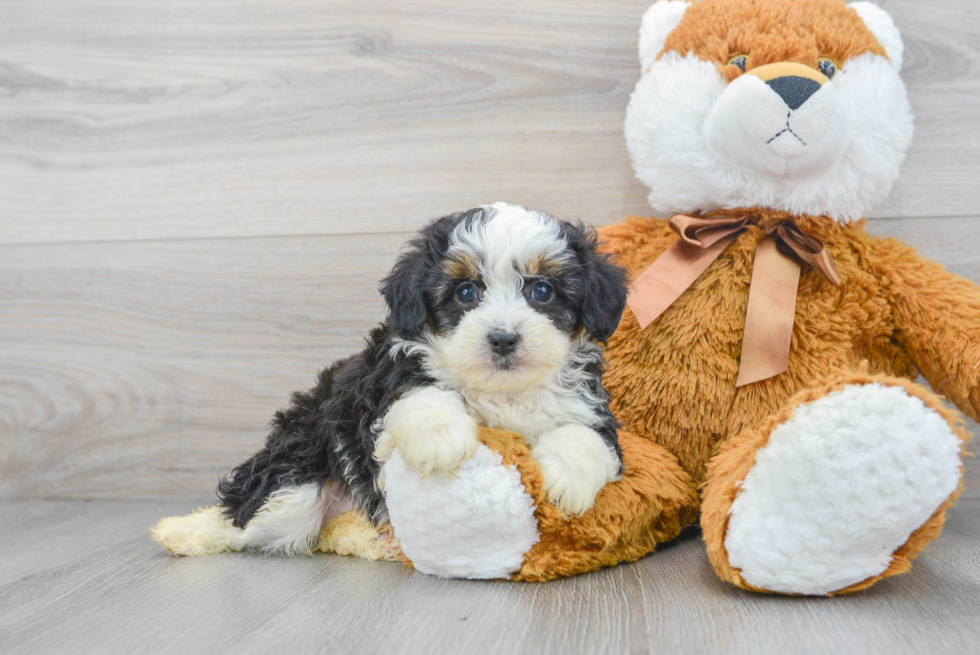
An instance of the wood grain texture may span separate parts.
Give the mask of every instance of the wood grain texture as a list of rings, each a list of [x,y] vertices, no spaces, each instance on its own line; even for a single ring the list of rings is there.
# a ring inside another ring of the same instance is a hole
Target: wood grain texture
[[[408,235],[394,234],[0,246],[0,429],[0,498],[198,498],[212,491],[217,478],[260,446],[267,422],[293,391],[310,387],[317,371],[332,361],[358,351],[368,330],[384,317],[383,305],[375,288]],[[980,283],[980,238],[973,218],[872,221],[871,231],[900,236],[963,276]],[[980,495],[980,466],[971,462],[967,493]]]
[[[549,0],[484,3],[473,0],[249,0],[176,0],[134,3],[129,0],[16,0],[0,6],[0,243],[21,243],[405,231],[438,214],[504,199],[599,223],[646,211],[645,189],[633,179],[621,131],[626,104],[638,74],[636,51],[639,20],[651,0]],[[980,85],[980,8],[970,0],[925,3],[914,0],[884,0],[906,38],[905,76],[917,118],[917,137],[891,200],[875,216],[973,216],[980,201],[980,112],[975,111]]]
[[[696,530],[641,561],[574,578],[547,583],[501,583],[437,579],[398,565],[329,555],[288,560],[237,554],[178,559],[169,557],[145,535],[147,527],[162,513],[184,511],[190,506],[172,502],[0,501],[0,535],[21,554],[16,562],[0,562],[0,646],[4,653],[92,652],[107,653],[205,652],[444,653],[833,653],[975,653],[980,631],[975,618],[980,610],[980,499],[954,509],[943,535],[917,561],[909,574],[883,582],[864,594],[836,599],[805,599],[753,595],[726,585],[715,578]]]
[[[266,423],[294,390],[311,387],[318,369],[361,348],[366,331],[384,317],[377,285],[405,238],[401,235],[205,240],[5,247],[0,273],[0,421],[0,495],[27,497],[154,497],[212,489],[219,474],[261,444]]]

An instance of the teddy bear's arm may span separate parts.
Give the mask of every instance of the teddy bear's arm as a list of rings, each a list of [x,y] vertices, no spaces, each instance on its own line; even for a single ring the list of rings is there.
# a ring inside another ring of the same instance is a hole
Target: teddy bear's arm
[[[896,240],[887,239],[876,243],[879,273],[886,284],[893,309],[897,340],[904,346],[923,375],[936,390],[950,399],[966,414],[975,420],[980,420],[980,286],[949,272],[940,265],[917,255],[913,249]]]

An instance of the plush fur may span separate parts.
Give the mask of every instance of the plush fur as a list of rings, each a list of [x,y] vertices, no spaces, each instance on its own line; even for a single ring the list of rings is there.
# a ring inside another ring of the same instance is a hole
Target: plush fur
[[[891,557],[959,486],[961,441],[943,417],[900,387],[876,383],[847,386],[795,408],[790,418],[773,429],[766,444],[755,452],[755,460],[731,506],[724,545],[731,565],[739,570],[743,579],[754,587],[797,593],[822,594],[841,589],[881,574],[891,565]],[[889,470],[892,462],[904,462],[908,465]],[[868,471],[883,470],[884,474],[868,475]]]
[[[534,502],[525,489],[519,471],[503,465],[502,456],[481,443],[472,456],[450,476],[421,477],[411,471],[399,452],[394,453],[385,466],[385,480],[392,523],[398,526],[398,535],[405,556],[422,572],[445,577],[459,577],[479,579],[507,577],[521,568],[525,553],[539,540],[538,523],[534,514]]]
[[[544,581],[594,570],[645,556],[659,544],[676,536],[682,527],[696,520],[696,496],[691,480],[668,451],[655,443],[620,431],[624,470],[623,478],[602,488],[590,510],[581,516],[569,516],[550,502],[546,494],[544,476],[527,443],[511,432],[481,427],[480,442],[497,457],[476,462],[462,479],[429,489],[426,500],[429,511],[415,516],[412,528],[424,536],[423,548],[404,547],[416,569],[457,577],[485,577],[490,574],[522,581]],[[516,479],[513,474],[518,473],[522,487],[499,485],[496,504],[505,505],[505,512],[495,511],[482,494],[473,499],[468,493],[474,484]],[[522,507],[530,507],[537,529],[536,539],[523,530],[527,519]],[[394,526],[403,532],[413,517],[393,519]],[[517,537],[505,542],[496,537],[498,528]],[[414,486],[417,480],[407,475],[405,482]],[[521,559],[514,555],[529,544]]]
[[[642,331],[629,311],[608,346],[609,371],[605,379],[616,417],[637,434],[650,439],[672,452],[703,492],[700,506],[705,540],[717,570],[723,577],[747,588],[796,593],[838,593],[862,588],[880,578],[907,570],[907,560],[926,545],[921,541],[908,551],[902,542],[893,549],[881,573],[864,567],[866,579],[854,582],[831,568],[826,578],[795,586],[789,578],[765,584],[747,582],[728,561],[725,546],[734,497],[751,469],[753,452],[765,443],[756,440],[738,452],[737,463],[720,464],[714,454],[753,436],[765,424],[767,434],[779,424],[790,421],[797,393],[812,401],[826,395],[817,382],[822,375],[848,380],[863,359],[872,375],[856,375],[854,383],[871,383],[922,375],[973,419],[980,418],[980,288],[922,259],[901,242],[869,236],[861,223],[841,227],[828,218],[796,218],[802,228],[826,241],[843,282],[836,288],[812,270],[805,270],[800,283],[789,370],[773,379],[735,389],[754,250],[764,231],[755,227],[736,241],[659,320]],[[632,219],[601,231],[618,260],[636,273],[643,270],[676,239],[664,220]],[[865,480],[885,475],[909,486],[902,491],[920,498],[941,526],[941,512],[955,496],[955,489],[931,504],[916,485],[924,463],[912,451],[903,459],[887,457],[884,447],[880,458],[865,458],[853,475]],[[934,394],[910,382],[901,387],[924,401],[931,413],[949,426],[946,433],[964,441],[966,435]],[[896,534],[925,528],[921,506],[909,502],[900,507],[889,506],[887,517]],[[885,439],[901,433],[908,421],[898,412],[877,428]],[[737,210],[739,215],[753,214],[759,224],[788,217],[777,212]],[[857,506],[842,504],[826,520],[842,524]],[[959,462],[946,461],[943,480],[958,480],[962,471]],[[865,416],[857,413],[846,415],[854,431],[861,431]],[[824,476],[808,477],[818,494]],[[836,548],[831,531],[822,533],[829,549]],[[920,534],[934,538],[939,530],[931,528]],[[788,534],[792,527],[785,523],[777,529]],[[906,566],[892,565],[900,557]]]
[[[811,387],[798,393],[759,427],[745,430],[725,442],[711,462],[707,477],[712,481],[701,505],[703,532],[710,560],[721,578],[743,588],[761,592],[776,591],[773,586],[784,586],[791,576],[776,578],[771,567],[769,586],[757,586],[746,581],[740,570],[732,566],[727,551],[729,516],[744,480],[755,467],[757,454],[766,448],[771,434],[781,426],[791,421],[799,408],[853,388],[862,386],[889,387],[911,399],[918,399],[929,410],[919,416],[931,422],[937,416],[951,428],[961,447],[968,437],[962,426],[962,419],[934,394],[907,379],[869,374],[865,366],[856,371],[839,372],[815,381]],[[914,558],[940,534],[948,510],[962,489],[961,484],[925,518],[898,548],[888,549],[885,570],[847,586],[847,579],[840,580],[844,568],[826,567],[822,577],[811,576],[806,585],[791,593],[826,593],[830,595],[842,595],[864,590],[881,580],[908,571]],[[868,489],[882,483],[897,483],[892,489],[900,495],[914,491],[905,488],[905,481],[894,476],[907,472],[900,469],[882,479],[882,469],[873,463],[869,470],[861,471],[861,464],[855,467],[861,478],[854,489]],[[883,536],[880,528],[894,510],[879,508],[879,514],[866,518],[875,529],[866,532],[859,524],[843,543]],[[803,554],[824,558],[853,555],[830,540],[828,548],[815,548]],[[937,460],[945,439],[925,444],[925,452],[932,454],[923,461]],[[901,514],[912,518],[923,507],[918,503],[929,498],[927,494],[915,498],[912,512]],[[856,428],[861,424],[863,416],[848,415]],[[884,533],[897,532],[898,525],[893,521]],[[933,436],[920,433],[911,437],[917,438]],[[919,479],[912,483],[918,485],[929,482]],[[835,528],[830,534],[840,537]],[[948,468],[940,477],[949,475]],[[837,465],[846,464],[842,459]]]
[[[282,554],[308,553],[316,546],[335,500],[356,514],[345,524],[359,528],[363,516],[377,528],[368,540],[342,546],[344,536],[330,530],[329,539],[338,548],[369,552],[384,532],[388,514],[382,465],[392,459],[420,478],[451,475],[478,451],[478,423],[518,431],[535,447],[540,444],[551,500],[568,513],[581,514],[591,507],[599,490],[622,472],[617,426],[600,380],[604,363],[597,342],[607,340],[621,318],[626,296],[624,273],[596,251],[595,233],[526,208],[499,204],[439,219],[424,229],[400,258],[380,288],[389,308],[388,320],[369,334],[365,351],[323,370],[314,389],[294,395],[290,407],[276,414],[265,447],[222,479],[217,490],[222,505],[185,517],[162,520],[153,536],[175,554],[197,554],[251,548]],[[413,498],[405,494],[400,508]]]
[[[649,200],[655,212],[664,216],[697,210],[760,206],[778,208],[792,213],[827,216],[843,222],[859,219],[885,199],[898,174],[913,133],[911,109],[898,72],[901,56],[900,38],[884,12],[860,2],[855,9],[838,0],[703,0],[691,4],[678,0],[662,0],[649,9],[641,34],[641,61],[644,72],[630,100],[624,129],[637,178],[650,188]],[[817,72],[821,60],[831,60],[839,70],[812,100],[792,110],[768,86],[752,75],[753,70],[778,62],[796,63]],[[737,55],[745,56],[745,71],[729,63]],[[883,35],[889,50],[876,37],[873,28]],[[876,20],[870,27],[861,16],[870,15]],[[663,42],[660,52],[652,56],[653,49]]]

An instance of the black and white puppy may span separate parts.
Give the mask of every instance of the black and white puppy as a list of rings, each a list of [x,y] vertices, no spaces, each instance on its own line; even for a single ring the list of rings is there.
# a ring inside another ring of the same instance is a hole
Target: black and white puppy
[[[388,519],[380,463],[397,447],[408,469],[422,475],[451,473],[477,450],[477,424],[521,433],[542,470],[547,497],[563,511],[578,515],[590,509],[599,490],[623,472],[616,427],[601,380],[604,362],[599,343],[607,340],[619,324],[627,293],[624,272],[597,252],[595,232],[534,210],[500,203],[437,219],[419,233],[380,286],[389,310],[388,320],[369,334],[365,350],[324,370],[312,391],[294,394],[290,407],[277,413],[264,448],[223,478],[218,487],[220,505],[182,518],[164,519],[153,535],[176,554],[200,554],[248,548],[291,554],[310,552],[325,519],[343,509],[359,507],[378,525]]]

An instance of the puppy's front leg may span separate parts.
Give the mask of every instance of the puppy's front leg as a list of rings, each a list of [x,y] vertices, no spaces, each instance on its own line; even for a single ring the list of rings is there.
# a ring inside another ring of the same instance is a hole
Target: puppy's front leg
[[[604,485],[619,478],[621,462],[597,431],[585,426],[570,423],[542,435],[532,449],[532,456],[541,468],[544,481],[544,489],[549,500],[563,512],[575,515],[582,515],[593,506],[596,496]]]
[[[410,392],[392,404],[384,419],[384,430],[380,436],[375,449],[375,456],[378,460],[387,461],[396,446],[408,469],[423,477],[435,472],[449,473],[454,471],[475,453],[478,445],[476,420],[467,411],[461,396],[457,393],[432,387],[421,387]]]

